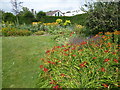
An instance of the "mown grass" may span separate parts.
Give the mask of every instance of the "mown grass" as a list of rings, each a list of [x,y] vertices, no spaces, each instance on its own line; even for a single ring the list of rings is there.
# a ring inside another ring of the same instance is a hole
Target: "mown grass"
[[[24,36],[22,37],[3,37],[2,40],[2,68],[3,72],[2,83],[2,87],[5,88],[34,88],[37,81],[36,79],[38,78],[38,74],[40,71],[39,66],[41,63],[41,62],[40,58],[43,57],[44,54],[46,50],[56,45],[57,43],[51,39],[54,36]]]

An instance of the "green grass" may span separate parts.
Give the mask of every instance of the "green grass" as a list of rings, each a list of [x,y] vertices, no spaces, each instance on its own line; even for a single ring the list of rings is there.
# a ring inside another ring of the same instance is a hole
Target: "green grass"
[[[0,90],[2,87],[2,38],[0,36]]]
[[[44,55],[45,51],[46,50],[56,45],[57,43],[51,39],[54,36],[24,36],[22,37],[3,37],[2,40],[2,68],[3,72],[2,83],[2,87],[5,88],[34,88],[37,82],[38,75],[40,71],[39,66],[41,63],[40,57],[41,59]]]

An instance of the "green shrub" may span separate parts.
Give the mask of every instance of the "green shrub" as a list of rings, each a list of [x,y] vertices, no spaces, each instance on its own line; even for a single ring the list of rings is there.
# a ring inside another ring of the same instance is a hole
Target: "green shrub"
[[[38,31],[38,32],[33,33],[36,35],[42,35],[46,32],[42,31]]]

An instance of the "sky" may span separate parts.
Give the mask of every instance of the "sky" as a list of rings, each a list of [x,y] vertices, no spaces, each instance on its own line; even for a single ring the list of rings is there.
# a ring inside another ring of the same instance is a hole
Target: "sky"
[[[18,1],[23,2],[22,6],[24,7],[28,7],[29,9],[33,9],[37,11],[38,13],[38,11],[42,11],[46,12],[52,10],[61,10],[63,12],[75,10],[79,10],[81,6],[85,3],[86,0],[18,0]],[[6,12],[11,12],[12,10],[12,6],[10,2],[12,0],[0,0],[0,9],[4,10]],[[91,1],[89,0],[87,0],[87,1]]]

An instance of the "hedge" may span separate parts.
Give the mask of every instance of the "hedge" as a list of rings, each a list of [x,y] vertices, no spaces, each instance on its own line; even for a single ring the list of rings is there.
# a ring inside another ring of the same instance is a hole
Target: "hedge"
[[[37,21],[41,21],[45,23],[51,23],[56,21],[56,19],[62,19],[63,21],[68,20],[69,20],[73,23],[84,25],[85,25],[86,18],[88,14],[86,13],[82,14],[81,14],[73,16],[59,16],[61,17],[55,16],[45,16],[43,17],[39,20]]]

